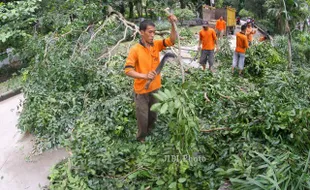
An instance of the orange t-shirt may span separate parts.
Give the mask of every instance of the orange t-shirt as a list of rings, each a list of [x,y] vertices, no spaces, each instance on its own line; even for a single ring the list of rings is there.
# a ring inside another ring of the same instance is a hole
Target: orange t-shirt
[[[221,22],[220,18],[218,21],[217,19],[216,26],[215,28],[220,31],[225,30],[226,26],[226,23],[223,19]]]
[[[250,40],[250,42],[253,41],[253,34],[257,33],[256,32],[255,29],[254,31],[252,27],[247,27],[246,30],[246,34],[249,42]]]
[[[235,51],[239,53],[245,53],[247,48],[249,48],[248,44],[248,40],[246,35],[241,33],[242,32],[238,32],[236,35],[236,47]]]
[[[135,45],[131,48],[126,61],[125,66],[125,73],[126,73],[132,70],[135,70],[136,72],[146,74],[153,70],[157,70],[156,69],[160,62],[160,57],[159,52],[163,50],[168,46],[172,46],[173,45],[169,37],[168,39],[160,40],[154,40],[153,44],[154,45],[149,48],[151,49],[146,48],[141,42]],[[149,88],[146,91],[144,88],[145,85],[148,80],[144,79],[139,79],[135,78],[134,81],[134,89],[135,93],[140,94],[144,94],[159,89],[161,86],[161,76],[158,74],[150,84]]]
[[[214,50],[215,46],[215,42],[217,39],[216,34],[214,30],[215,29],[213,29],[209,27],[208,30],[203,30],[205,29],[200,30],[199,34],[199,38],[202,42],[202,49],[205,50]]]

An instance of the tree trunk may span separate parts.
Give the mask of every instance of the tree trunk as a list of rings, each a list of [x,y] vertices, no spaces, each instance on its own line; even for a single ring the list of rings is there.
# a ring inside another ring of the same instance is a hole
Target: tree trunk
[[[120,11],[119,11],[124,17],[125,12],[125,8],[123,0],[120,5]]]
[[[184,0],[180,0],[180,8],[182,9],[186,8],[186,4],[185,4]]]
[[[134,7],[133,2],[130,1],[129,4],[129,18],[133,18],[133,14],[134,8],[133,10]]]
[[[292,40],[290,28],[287,19],[286,22],[286,26],[288,37],[288,69],[291,69],[292,67],[292,47],[291,42]]]

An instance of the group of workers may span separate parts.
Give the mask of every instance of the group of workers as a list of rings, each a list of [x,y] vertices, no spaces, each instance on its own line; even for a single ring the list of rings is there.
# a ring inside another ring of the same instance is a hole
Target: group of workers
[[[173,46],[177,38],[177,34],[173,22],[177,22],[177,18],[173,15],[169,15],[168,19],[171,24],[171,30],[170,35],[167,39],[156,40],[154,39],[155,33],[155,24],[149,20],[145,20],[141,22],[139,28],[141,37],[140,41],[131,48],[127,57],[124,70],[126,75],[134,79],[134,83],[133,87],[134,91],[134,101],[135,101],[138,130],[136,138],[139,142],[145,142],[146,136],[150,135],[157,117],[157,113],[150,110],[151,106],[157,102],[153,95],[155,93],[161,88],[161,77],[159,73],[156,73],[156,69],[159,65],[160,61],[160,51],[164,50],[166,47]],[[205,70],[207,60],[209,63],[209,68],[211,71],[214,60],[214,55],[217,43],[217,39],[224,36],[226,28],[226,23],[221,16],[216,25],[216,31],[207,25],[208,23],[204,24],[202,29],[199,33],[199,38],[198,51],[201,51],[200,63]],[[233,57],[232,72],[238,64],[239,70],[239,75],[242,72],[244,64],[245,52],[249,45],[253,39],[252,35],[257,31],[252,29],[251,24],[241,26],[241,31],[236,34],[236,48]],[[151,81],[149,87],[145,88],[147,81]]]
[[[213,72],[212,68],[214,61],[214,54],[219,48],[216,47],[218,38],[222,38],[226,31],[226,24],[222,16],[216,21],[215,30],[211,28],[207,22],[203,24],[203,29],[200,30],[199,34],[199,38],[198,51],[202,50],[199,62],[202,65],[203,71],[206,67],[206,63],[209,62],[209,69]],[[247,48],[252,45],[253,41],[253,36],[257,30],[253,29],[251,21],[246,23],[246,24],[241,26],[241,31],[236,34],[236,48],[233,55],[232,72],[233,74],[236,67],[238,66],[239,70],[239,75],[242,76],[242,72],[244,67],[245,53]],[[267,39],[265,35],[258,40],[263,41]]]

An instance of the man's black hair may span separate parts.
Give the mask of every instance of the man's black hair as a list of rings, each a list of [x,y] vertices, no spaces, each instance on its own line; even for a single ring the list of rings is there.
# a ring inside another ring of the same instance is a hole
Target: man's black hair
[[[139,30],[141,30],[145,31],[148,26],[152,26],[155,27],[155,24],[150,20],[145,20],[141,22],[139,28]]]
[[[246,24],[245,24],[241,26],[241,31],[242,31],[246,30],[247,26]]]

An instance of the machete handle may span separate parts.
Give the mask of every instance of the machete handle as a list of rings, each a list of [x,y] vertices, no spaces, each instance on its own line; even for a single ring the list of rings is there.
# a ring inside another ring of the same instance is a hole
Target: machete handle
[[[152,81],[153,80],[148,80],[146,84],[145,85],[144,89],[147,90],[149,87]]]

